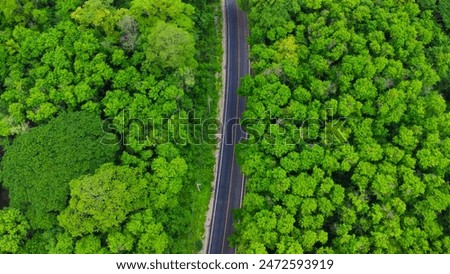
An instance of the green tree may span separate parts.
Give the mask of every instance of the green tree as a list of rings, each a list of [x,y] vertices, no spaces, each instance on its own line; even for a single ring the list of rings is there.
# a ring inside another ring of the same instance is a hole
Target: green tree
[[[115,22],[115,11],[112,5],[113,1],[111,0],[89,0],[84,2],[83,6],[78,8],[72,13],[71,17],[81,24],[87,26],[91,25],[95,27],[100,27],[104,30],[106,34],[110,34],[113,31]]]
[[[58,218],[60,225],[70,233],[73,237],[94,233],[104,233],[113,228],[118,228],[126,218],[129,212],[136,210],[145,205],[141,200],[146,198],[146,182],[140,178],[136,171],[124,166],[115,166],[111,164],[105,164],[97,170],[95,174],[82,177],[71,181],[70,184],[70,198],[68,207],[63,210]]]
[[[448,32],[450,29],[450,1],[448,0],[439,0],[438,9],[439,12],[442,17],[442,18],[444,25]]]
[[[159,22],[156,26],[151,29],[148,37],[149,47],[149,52],[147,53],[148,59],[165,68],[179,69],[188,67],[189,68],[195,68],[197,64],[194,58],[195,50],[195,43],[192,34],[185,30],[173,24],[163,22]]]
[[[29,233],[18,244],[17,252],[26,253],[154,253],[198,253],[204,226],[205,213],[211,192],[210,182],[213,176],[215,142],[199,143],[191,130],[193,119],[216,119],[219,82],[217,76],[221,69],[220,1],[142,0],[70,0],[60,1],[4,0],[0,6],[0,59],[4,63],[0,67],[0,131],[4,156],[1,169],[2,185],[8,185],[12,208],[18,209],[30,225]],[[118,196],[117,192],[109,191],[108,184],[118,181],[106,171],[102,171],[103,177],[94,172],[103,164],[112,162],[121,166],[130,166],[129,178],[140,178],[136,185],[128,186],[135,180],[122,179],[117,183],[120,189],[133,195],[132,202],[123,208],[121,202],[94,203],[91,194],[109,198]],[[110,133],[103,133],[98,118],[95,123],[74,111],[100,114],[102,118],[107,118],[103,128]],[[70,197],[70,181],[93,191]],[[111,134],[120,136],[122,146],[118,152],[116,146],[97,146],[102,139],[106,143],[117,143]],[[86,180],[92,180],[103,193],[97,193],[87,186]],[[81,215],[79,208],[86,212],[104,210],[105,214]],[[63,216],[62,212],[66,213],[65,228],[59,225],[57,216]],[[145,189],[135,195],[133,191],[145,182]],[[74,220],[87,224],[77,231]],[[127,230],[129,222],[139,219],[133,229]],[[112,209],[118,211],[118,219],[110,218]],[[92,202],[90,207],[83,207],[83,202]],[[76,201],[77,209],[68,204]],[[59,121],[67,116],[76,117]]]
[[[237,150],[239,163],[247,179],[243,208],[236,213],[237,229],[231,241],[241,253],[279,253],[295,251],[317,253],[439,253],[448,248],[446,235],[449,187],[444,183],[449,174],[447,95],[450,64],[447,57],[449,38],[440,27],[445,24],[446,1],[423,0],[402,2],[384,1],[377,3],[370,1],[238,1],[249,13],[252,74],[242,80],[240,92],[248,100],[245,115],[249,137]],[[275,225],[273,220],[283,220],[284,224]]]
[[[84,112],[62,114],[45,125],[32,129],[16,138],[13,143],[7,150],[2,160],[3,172],[3,184],[9,191],[11,199],[11,207],[19,209],[24,212],[31,225],[34,229],[48,229],[56,224],[56,215],[66,207],[66,203],[69,193],[69,182],[81,175],[92,172],[103,163],[113,161],[118,146],[101,144],[105,133],[102,130],[102,122],[96,114]]]
[[[17,253],[25,240],[29,230],[31,229],[26,219],[19,210],[12,208],[7,208],[0,210],[0,253]]]
[[[126,226],[126,231],[130,233],[137,239],[136,253],[163,253],[168,250],[170,239],[164,231],[162,224],[156,221],[154,215],[150,209],[145,210],[145,211],[137,213],[131,216],[129,221]]]
[[[137,19],[140,24],[147,27],[155,25],[159,21],[170,23],[189,31],[192,30],[193,26],[192,16],[194,12],[194,7],[184,3],[180,0],[133,0],[131,3],[130,11]]]
[[[106,249],[101,247],[101,241],[100,237],[93,235],[89,235],[80,239],[76,242],[75,249],[75,253],[78,254],[101,254],[106,253]]]
[[[135,241],[131,234],[125,234],[118,231],[115,231],[108,234],[107,241],[110,252],[119,254],[122,253],[128,253],[132,251],[133,249],[134,243]]]

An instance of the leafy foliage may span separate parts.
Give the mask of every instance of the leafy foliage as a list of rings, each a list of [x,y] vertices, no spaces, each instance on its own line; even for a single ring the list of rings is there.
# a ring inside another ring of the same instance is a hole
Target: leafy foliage
[[[240,92],[247,97],[247,110],[244,117],[256,123],[248,123],[249,140],[240,145],[238,155],[242,169],[248,179],[247,192],[242,209],[237,214],[237,231],[232,240],[240,253],[446,253],[450,251],[448,227],[450,204],[450,188],[448,183],[450,156],[447,151],[450,138],[447,103],[448,86],[443,85],[449,79],[450,41],[436,22],[432,12],[419,7],[414,1],[273,1],[269,3],[255,0],[242,2],[249,8],[251,50],[253,75],[244,79]],[[419,1],[431,7],[446,1]]]
[[[138,202],[146,196],[146,183],[137,176],[136,172],[126,167],[118,167],[111,164],[105,164],[93,175],[89,175],[70,181],[71,197],[68,207],[63,210],[58,218],[61,226],[73,236],[79,236],[86,234],[97,232],[105,232],[115,227],[119,227],[126,217],[129,212],[139,209]],[[81,222],[84,225],[80,226]]]
[[[211,193],[215,142],[202,143],[192,130],[197,119],[216,118],[220,81],[216,75],[221,69],[221,46],[219,1],[127,0],[122,1],[100,0],[36,1],[20,0],[3,2],[0,8],[0,90],[0,144],[6,152],[2,160],[2,185],[9,190],[12,209],[19,210],[29,224],[28,232],[18,241],[12,238],[8,246],[18,246],[5,252],[42,253],[165,253],[197,253],[203,234],[205,215]]]
[[[0,253],[16,253],[26,238],[27,233],[30,228],[27,221],[18,209],[8,208],[6,209],[0,210]]]
[[[56,224],[56,214],[64,209],[69,192],[69,182],[81,175],[92,172],[103,163],[113,161],[117,149],[117,145],[103,145],[101,141],[104,136],[101,120],[94,114],[83,112],[62,114],[46,125],[31,129],[27,132],[17,137],[14,142],[7,150],[3,158],[3,184],[9,190],[11,198],[10,202],[12,207],[22,210],[34,229],[48,229]]]

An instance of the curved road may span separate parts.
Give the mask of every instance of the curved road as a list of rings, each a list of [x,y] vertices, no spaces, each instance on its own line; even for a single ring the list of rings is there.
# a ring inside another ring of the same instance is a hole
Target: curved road
[[[232,254],[236,252],[235,247],[230,247],[227,239],[233,231],[233,209],[240,208],[244,192],[244,178],[236,162],[235,146],[241,139],[245,138],[245,134],[241,129],[239,125],[239,120],[245,108],[245,99],[237,95],[237,90],[239,86],[241,77],[249,73],[248,48],[247,41],[248,31],[247,16],[237,7],[236,0],[224,0],[225,9],[225,18],[227,43],[226,50],[227,61],[226,62],[226,73],[225,96],[221,146],[220,151],[219,163],[214,200],[213,214],[211,224],[207,252],[211,254]]]

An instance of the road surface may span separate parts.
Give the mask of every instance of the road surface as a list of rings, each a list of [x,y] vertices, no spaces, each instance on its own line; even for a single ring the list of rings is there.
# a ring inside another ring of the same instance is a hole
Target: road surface
[[[226,48],[226,79],[224,101],[224,109],[222,133],[222,138],[220,148],[217,179],[214,197],[214,206],[207,251],[211,254],[234,254],[236,251],[235,247],[230,247],[227,239],[233,231],[233,210],[241,207],[244,190],[244,178],[236,162],[235,146],[239,141],[245,137],[245,133],[240,129],[239,120],[245,108],[245,99],[237,95],[237,90],[240,83],[240,78],[249,73],[248,48],[247,41],[248,31],[247,16],[237,7],[236,0],[224,0],[225,8],[225,18],[227,43]]]

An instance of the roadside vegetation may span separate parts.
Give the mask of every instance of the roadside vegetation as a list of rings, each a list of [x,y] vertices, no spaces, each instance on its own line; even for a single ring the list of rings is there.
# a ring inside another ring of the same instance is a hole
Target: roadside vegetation
[[[313,0],[295,1],[291,0],[277,1],[243,0],[239,3],[249,13],[252,75],[244,79],[239,93],[247,97],[246,125],[250,139],[239,146],[239,161],[247,179],[247,190],[242,209],[237,212],[237,231],[232,239],[239,253],[450,253],[450,152],[449,71],[450,53],[449,24],[450,12],[448,0],[429,1]]]
[[[54,1],[7,0],[0,5],[0,83],[1,189],[8,189],[9,199],[3,199],[0,207],[0,253],[196,253],[201,249],[204,220],[210,196],[213,173],[215,141],[199,143],[194,124],[201,119],[216,118],[219,93],[222,50],[219,20],[221,11],[219,1],[181,0],[85,0]]]

